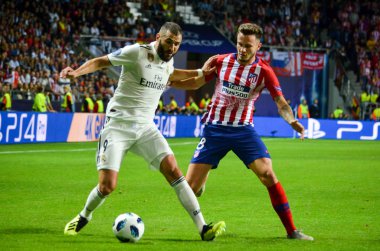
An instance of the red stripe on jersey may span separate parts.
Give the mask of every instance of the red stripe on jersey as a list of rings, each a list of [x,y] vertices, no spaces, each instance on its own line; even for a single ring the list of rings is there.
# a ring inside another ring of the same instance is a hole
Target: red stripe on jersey
[[[217,106],[218,108],[219,102],[219,97],[216,97],[214,101],[213,99],[210,103],[210,105],[208,111],[205,115],[207,115],[202,119],[202,123],[208,122],[209,121],[213,121],[215,118],[215,114]]]
[[[241,115],[239,121],[240,124],[244,124],[246,122],[252,122],[252,117],[253,111],[254,109],[252,99],[247,106],[246,104],[244,107]],[[261,75],[259,73],[259,80],[252,82],[248,81],[248,80],[250,73],[256,73],[257,64],[253,64],[249,66],[246,66],[250,68],[249,69],[246,75],[247,82],[246,80],[245,86],[253,88],[256,88],[252,85],[257,85],[257,83],[260,83],[260,77]],[[251,89],[250,95],[252,95],[252,91],[253,92]],[[247,118],[248,116],[248,120]]]
[[[229,120],[228,121],[229,123],[233,123],[234,121],[239,108],[239,105],[235,102],[239,102],[240,101],[235,98],[233,98],[234,107],[233,108],[230,114]]]
[[[237,113],[238,113],[239,109],[241,109],[241,107],[239,104],[239,102],[240,100],[234,97],[231,97],[231,102],[233,105],[233,107],[230,113],[230,115],[228,121],[229,123],[233,123],[235,121]],[[243,72],[244,74],[247,69],[247,66],[245,66],[239,65],[235,75],[234,78],[234,84],[236,85],[240,85],[242,78],[247,78],[247,76],[243,76]],[[247,87],[247,84],[246,85]]]
[[[253,123],[254,109],[254,100],[251,100],[250,105],[251,107],[252,105],[252,109],[249,115],[249,117],[248,121],[250,121],[250,123]]]
[[[219,120],[217,121],[224,121],[225,114],[227,107],[226,105],[223,105],[219,112]]]
[[[241,77],[242,79],[242,74],[245,68],[244,66],[239,65],[239,66],[234,78],[234,83],[237,85],[241,84],[240,83]]]
[[[220,84],[223,85],[223,81],[229,79],[232,71],[235,60],[233,56],[230,56],[230,57],[223,60],[223,64],[221,68],[226,68],[226,71],[223,79],[220,79]],[[219,120],[217,121],[224,121],[226,111],[228,107],[227,105],[223,105],[219,112]],[[224,62],[227,61],[228,59],[228,62]],[[222,101],[223,103],[223,100]]]
[[[225,62],[225,60],[223,60],[223,64],[221,68],[221,69],[226,68],[226,73],[225,71],[224,79],[225,79],[228,80],[230,76],[231,72],[233,68],[234,62],[235,60],[233,56],[230,56],[228,62]],[[223,79],[221,80],[222,82],[223,80]]]
[[[248,104],[247,106],[244,106],[244,108],[239,120],[239,124],[240,122],[241,124],[245,122],[243,121],[246,121],[246,119],[249,108]]]

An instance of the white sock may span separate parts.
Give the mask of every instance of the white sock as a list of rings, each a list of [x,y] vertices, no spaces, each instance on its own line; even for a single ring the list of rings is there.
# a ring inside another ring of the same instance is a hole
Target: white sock
[[[106,198],[106,196],[103,196],[98,189],[98,186],[96,186],[90,193],[88,197],[84,208],[80,213],[80,215],[84,217],[90,221],[91,220],[93,211],[101,205],[102,205]]]
[[[197,227],[200,234],[202,230],[204,225],[206,225],[205,221],[201,212],[199,204],[197,199],[189,185],[184,176],[182,176],[177,180],[171,183],[171,185],[175,191],[177,195],[177,196],[181,203],[193,220]]]

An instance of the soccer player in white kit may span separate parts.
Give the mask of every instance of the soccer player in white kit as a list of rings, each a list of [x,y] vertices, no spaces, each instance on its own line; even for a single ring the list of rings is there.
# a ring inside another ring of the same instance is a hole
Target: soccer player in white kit
[[[124,47],[110,54],[89,60],[74,71],[70,66],[62,70],[61,78],[74,78],[94,72],[100,69],[112,66],[123,66],[116,91],[107,107],[105,124],[100,135],[96,159],[99,179],[97,186],[93,188],[88,197],[85,206],[81,212],[65,226],[64,233],[68,235],[75,235],[91,220],[93,211],[101,205],[109,194],[116,188],[119,169],[124,156],[129,150],[143,157],[152,168],[160,171],[175,191],[179,200],[196,225],[203,241],[210,241],[225,231],[225,223],[222,221],[215,224],[206,224],[200,209],[197,199],[178,166],[173,153],[166,140],[159,131],[153,121],[155,111],[162,93],[171,81],[177,81],[182,79],[195,78],[199,79],[215,70],[208,67],[210,59],[200,70],[181,70],[173,68],[173,57],[178,50],[182,39],[182,30],[176,23],[166,22],[156,36],[156,41],[145,45],[136,44]]]

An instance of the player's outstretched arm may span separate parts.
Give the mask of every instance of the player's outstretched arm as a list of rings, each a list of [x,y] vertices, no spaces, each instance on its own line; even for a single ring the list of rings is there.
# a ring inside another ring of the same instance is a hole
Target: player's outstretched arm
[[[304,128],[302,124],[296,119],[295,118],[292,111],[290,107],[283,96],[279,96],[275,98],[275,102],[278,108],[278,111],[280,115],[287,123],[291,125],[294,130],[301,134],[300,138],[303,140],[304,138]]]
[[[61,71],[60,76],[62,78],[67,78],[71,79],[97,71],[97,70],[111,66],[111,64],[108,58],[108,56],[101,56],[103,57],[99,57],[86,61],[85,63],[75,70],[70,67],[67,67]]]
[[[171,75],[169,79],[169,81],[176,81],[188,79],[194,77],[207,76],[211,74],[215,73],[216,68],[215,64],[217,59],[218,54],[214,56],[210,57],[204,64],[201,69],[188,70],[182,69],[174,69],[174,71]]]
[[[194,77],[182,80],[172,81],[170,82],[169,86],[172,87],[179,89],[186,90],[195,90],[201,87],[205,84],[206,84],[205,78],[204,76],[200,76],[198,77]]]
[[[210,76],[214,74],[216,70],[216,64],[215,66],[218,54],[209,58],[204,64],[202,69],[194,70],[183,70],[175,69],[173,73],[169,79],[170,83],[170,86],[180,89],[189,90],[194,90],[199,88],[205,84],[211,79]]]

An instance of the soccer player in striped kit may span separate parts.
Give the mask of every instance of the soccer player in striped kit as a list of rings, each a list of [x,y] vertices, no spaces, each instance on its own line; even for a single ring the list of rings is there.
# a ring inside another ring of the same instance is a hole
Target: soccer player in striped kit
[[[215,64],[217,77],[215,89],[212,99],[202,119],[203,124],[205,125],[202,137],[195,151],[187,172],[186,178],[195,193],[199,196],[203,193],[210,169],[217,168],[219,161],[231,150],[242,160],[247,167],[252,170],[267,188],[273,207],[281,220],[287,232],[287,237],[291,239],[313,240],[313,238],[299,231],[294,225],[291,212],[285,192],[275,174],[270,156],[266,147],[253,127],[253,121],[254,105],[264,88],[268,89],[278,108],[278,112],[290,126],[304,137],[304,127],[295,119],[291,109],[283,96],[279,82],[271,67],[255,55],[262,45],[260,41],[263,34],[262,28],[256,24],[246,23],[239,26],[237,37],[237,53],[226,54],[216,56],[216,60],[211,60]],[[193,78],[178,82],[173,82],[172,86],[179,87],[188,86],[192,89],[202,85],[203,78]],[[210,80],[210,75],[205,77]]]

